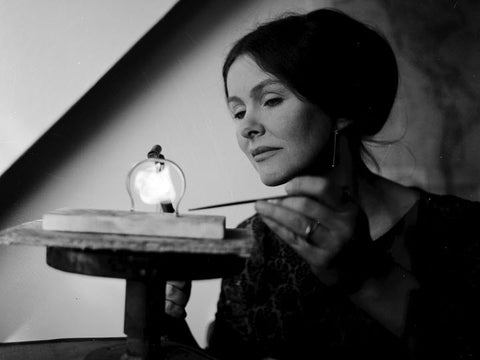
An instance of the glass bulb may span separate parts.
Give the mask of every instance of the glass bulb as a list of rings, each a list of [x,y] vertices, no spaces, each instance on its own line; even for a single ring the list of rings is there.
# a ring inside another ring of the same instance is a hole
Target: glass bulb
[[[178,206],[185,191],[185,177],[180,167],[173,162],[164,158],[159,152],[148,159],[140,161],[133,166],[127,175],[127,191],[130,197],[131,203],[131,211],[154,211],[159,212],[164,211],[169,212],[174,211],[178,216]],[[149,156],[152,156],[150,151]]]

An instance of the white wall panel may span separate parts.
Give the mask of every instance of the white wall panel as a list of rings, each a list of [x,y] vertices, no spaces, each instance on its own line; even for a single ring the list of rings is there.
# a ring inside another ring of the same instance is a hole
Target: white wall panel
[[[89,0],[75,1],[53,0],[1,0],[0,5],[0,175],[20,156],[82,96],[144,34],[160,19],[167,13],[178,0],[141,0]]]

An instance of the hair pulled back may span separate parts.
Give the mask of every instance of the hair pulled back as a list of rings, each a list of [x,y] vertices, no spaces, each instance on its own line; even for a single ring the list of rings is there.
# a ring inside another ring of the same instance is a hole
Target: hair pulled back
[[[318,106],[333,119],[346,118],[352,121],[348,133],[351,142],[360,144],[361,140],[375,135],[384,125],[389,115],[396,96],[398,81],[398,70],[394,52],[385,38],[370,27],[337,10],[324,8],[302,15],[296,14],[288,15],[261,25],[237,41],[226,57],[222,71],[226,95],[228,96],[226,79],[231,65],[240,55],[250,55],[264,71],[273,75],[282,81],[301,98]]]

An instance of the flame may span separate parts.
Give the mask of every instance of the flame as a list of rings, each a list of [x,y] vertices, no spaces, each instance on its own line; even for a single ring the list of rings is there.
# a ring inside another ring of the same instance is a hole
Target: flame
[[[143,169],[136,174],[134,180],[134,186],[140,198],[145,204],[154,205],[160,204],[162,202],[173,202],[176,196],[176,192],[171,179],[170,170],[168,166],[166,166],[161,170],[155,167],[151,167]]]

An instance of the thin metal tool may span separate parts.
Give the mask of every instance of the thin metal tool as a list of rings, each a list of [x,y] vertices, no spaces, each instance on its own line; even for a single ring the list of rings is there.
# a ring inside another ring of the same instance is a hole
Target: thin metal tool
[[[281,196],[270,197],[262,198],[252,199],[240,201],[225,203],[218,204],[200,207],[189,209],[189,211],[201,210],[214,208],[221,207],[237,205],[250,203],[258,201],[264,201],[278,199],[283,199],[289,196],[290,195],[283,195]]]

